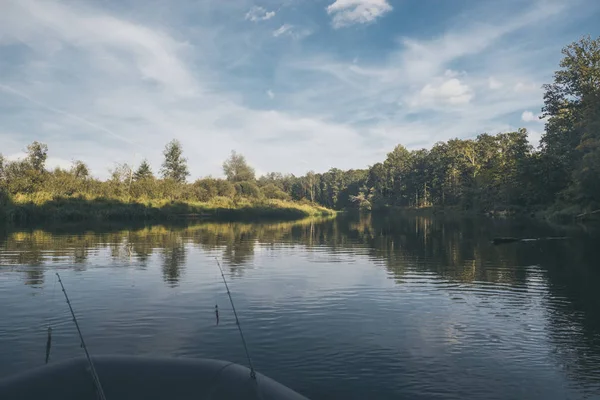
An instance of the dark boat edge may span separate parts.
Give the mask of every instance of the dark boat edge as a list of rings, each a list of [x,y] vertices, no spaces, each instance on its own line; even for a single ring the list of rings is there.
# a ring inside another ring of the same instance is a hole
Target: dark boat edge
[[[234,363],[216,359],[167,358],[111,355],[91,357],[107,400],[130,399],[178,399],[183,400],[204,398],[211,399],[236,399],[309,400],[289,388],[262,374],[256,372],[256,379],[252,379],[249,368]],[[54,398],[63,400],[78,399],[97,399],[96,391],[90,370],[90,366],[86,358],[82,357],[64,361],[52,363],[0,380],[0,399],[37,400],[41,398]]]

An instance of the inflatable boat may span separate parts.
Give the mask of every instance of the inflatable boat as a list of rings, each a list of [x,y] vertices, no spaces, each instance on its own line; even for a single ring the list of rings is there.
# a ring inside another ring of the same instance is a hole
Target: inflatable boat
[[[15,376],[0,380],[0,400],[35,400],[46,399],[69,400],[149,400],[153,399],[176,400],[244,400],[248,399],[265,400],[308,400],[307,398],[277,382],[259,373],[254,374],[247,368],[238,364],[219,360],[204,359],[123,357],[123,356],[94,356],[92,364],[84,357],[56,363],[52,363]],[[97,387],[95,376],[101,383],[101,388]]]

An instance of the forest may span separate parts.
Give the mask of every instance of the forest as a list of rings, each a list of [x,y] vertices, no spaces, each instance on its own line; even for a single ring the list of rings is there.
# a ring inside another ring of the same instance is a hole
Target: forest
[[[238,207],[277,201],[308,205],[313,204],[336,210],[348,209],[375,210],[397,207],[448,209],[467,212],[504,213],[542,213],[560,218],[590,213],[600,208],[600,38],[593,39],[588,35],[562,49],[563,57],[551,83],[545,84],[541,118],[545,120],[545,130],[538,149],[529,144],[527,129],[494,134],[482,133],[471,139],[456,138],[434,144],[430,149],[410,150],[399,144],[382,161],[363,169],[342,170],[334,168],[322,173],[309,172],[302,176],[274,172],[258,177],[242,155],[235,152],[223,163],[224,180],[208,177],[189,182],[189,173],[183,147],[176,139],[167,144],[164,151],[164,161],[157,175],[146,161],[135,167],[123,163],[114,168],[109,179],[102,181],[91,176],[84,161],[75,161],[70,169],[46,170],[48,148],[44,143],[35,142],[29,145],[27,158],[9,162],[0,155],[0,209],[26,204],[38,205],[61,199],[110,199],[123,203],[199,202],[221,207]]]

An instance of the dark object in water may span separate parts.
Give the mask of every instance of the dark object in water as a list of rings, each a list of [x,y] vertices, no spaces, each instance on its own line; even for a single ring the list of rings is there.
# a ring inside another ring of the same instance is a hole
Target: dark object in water
[[[207,359],[125,357],[121,356],[101,356],[92,358],[107,399],[114,400],[132,400],[167,399],[171,400],[226,399],[307,400],[305,397],[263,375],[256,373],[256,379],[251,379],[249,369],[240,365],[224,361]],[[97,400],[97,394],[92,377],[89,371],[89,364],[84,357],[58,363],[53,363],[0,381],[0,400],[30,400],[49,399],[72,400]]]
[[[520,239],[512,237],[500,237],[492,239],[492,242],[494,245],[511,243],[515,242],[520,241]]]
[[[600,214],[600,209],[592,211],[591,212],[587,212],[580,214],[576,216],[577,219],[588,218],[588,217]]]
[[[527,242],[547,240],[565,240],[569,238],[565,237],[557,237],[535,238],[526,238],[522,239],[511,237],[499,237],[493,239],[492,242],[495,245],[511,243],[518,242]]]

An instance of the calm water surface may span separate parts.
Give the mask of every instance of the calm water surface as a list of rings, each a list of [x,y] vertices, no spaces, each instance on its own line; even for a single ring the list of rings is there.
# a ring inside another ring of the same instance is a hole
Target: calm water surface
[[[91,353],[217,358],[247,364],[215,258],[222,260],[256,369],[313,399],[568,399],[600,398],[600,236],[577,229],[566,231],[528,222],[389,216],[354,216],[325,221],[265,224],[207,224],[191,226],[65,226],[0,231],[0,377],[44,364],[47,325],[54,327],[51,362],[83,355],[54,273],[60,271]],[[528,242],[497,246],[489,244],[491,237],[508,235],[521,237],[570,236],[569,240]],[[220,325],[215,322],[214,305],[220,306]]]

